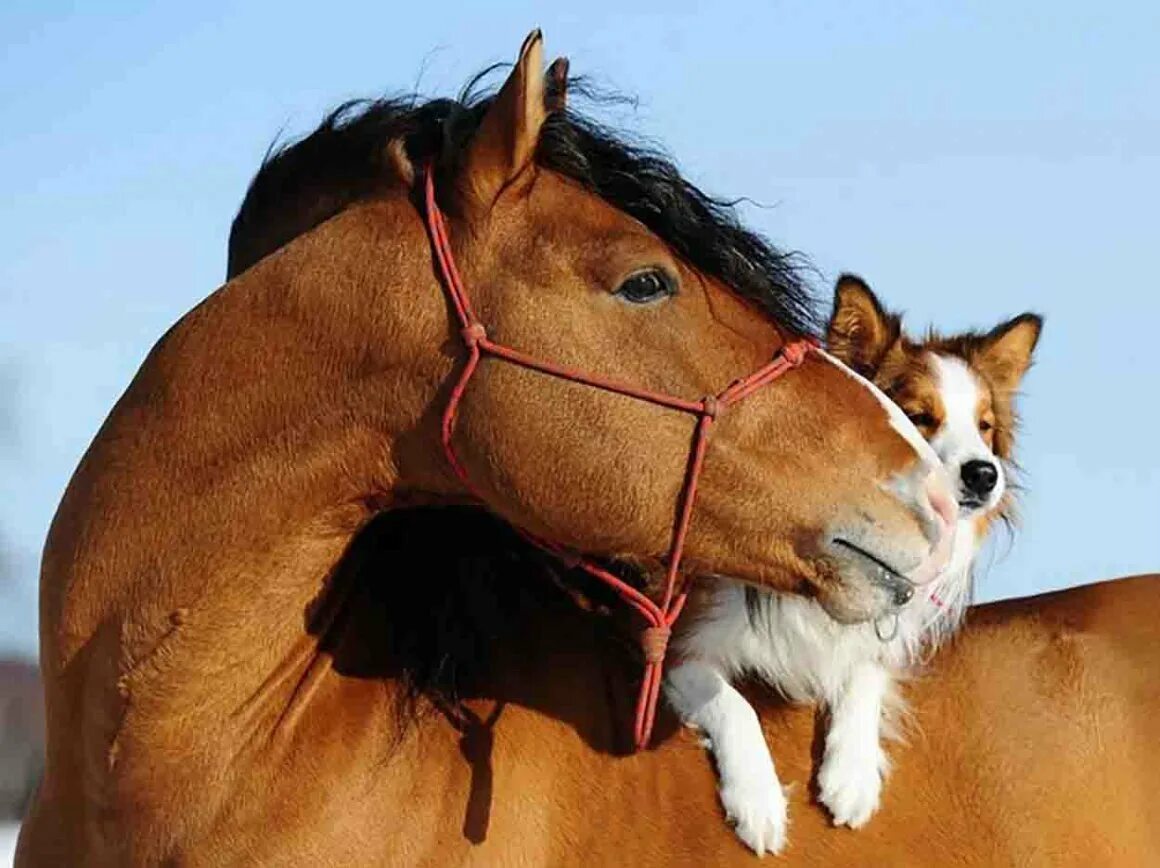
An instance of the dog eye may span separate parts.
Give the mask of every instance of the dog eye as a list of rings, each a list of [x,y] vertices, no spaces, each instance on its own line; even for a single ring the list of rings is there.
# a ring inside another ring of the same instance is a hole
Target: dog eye
[[[616,295],[633,304],[646,304],[674,295],[676,291],[675,282],[667,273],[659,269],[654,268],[638,272],[628,277],[615,292]]]
[[[990,432],[993,428],[993,424],[987,420],[983,420],[979,422],[979,428],[980,432],[985,433]]]
[[[937,427],[937,421],[931,413],[925,411],[916,413],[908,414],[910,421],[917,427],[924,428],[922,427],[933,428]]]

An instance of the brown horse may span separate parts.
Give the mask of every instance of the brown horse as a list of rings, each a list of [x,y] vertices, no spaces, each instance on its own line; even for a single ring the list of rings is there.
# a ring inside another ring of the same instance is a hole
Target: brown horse
[[[354,120],[334,120],[260,171],[234,228],[266,227],[266,255],[188,314],[157,344],[98,434],[69,485],[50,531],[42,569],[41,623],[48,738],[46,772],[22,835],[21,864],[284,861],[353,863],[422,855],[427,842],[399,840],[397,823],[437,793],[410,789],[444,773],[442,738],[413,740],[390,721],[397,685],[353,652],[344,626],[363,612],[360,584],[344,580],[366,526],[381,512],[468,499],[440,449],[439,419],[465,354],[431,257],[415,185],[429,164],[468,288],[492,335],[526,353],[627,384],[695,400],[766,364],[790,334],[809,330],[809,302],[789,262],[661,160],[562,110],[563,88],[545,94],[540,37],[534,33],[495,99],[376,105]],[[810,353],[796,370],[723,415],[713,428],[685,552],[686,569],[814,595],[838,618],[865,620],[892,610],[906,594],[905,572],[928,569],[945,543],[947,484],[928,448],[881,394],[821,353]],[[455,446],[488,510],[527,532],[653,578],[661,572],[688,459],[693,417],[498,362],[485,362],[461,405]],[[375,587],[403,589],[428,579],[411,571],[376,578]],[[580,700],[599,704],[609,685],[590,683]],[[314,210],[294,207],[301,191],[314,191]],[[389,843],[388,850],[360,849],[364,840]]]
[[[724,833],[708,773],[689,764],[698,751],[683,732],[646,757],[626,758],[625,717],[634,662],[615,648],[622,625],[585,617],[545,582],[544,562],[505,529],[479,514],[445,510],[388,514],[366,528],[335,585],[350,588],[346,614],[328,622],[325,643],[337,672],[383,686],[388,696],[375,699],[392,735],[374,744],[400,782],[376,791],[384,800],[343,806],[330,820],[357,835],[341,842],[323,823],[312,826],[309,845],[297,851],[278,839],[246,842],[263,861],[293,861],[315,852],[321,861],[375,863],[686,864],[749,863],[751,858]],[[808,804],[819,749],[810,715],[755,694],[774,750],[789,751],[787,772],[796,783],[791,864],[852,865],[1155,864],[1160,848],[1148,814],[1157,792],[1148,770],[1157,768],[1158,700],[1155,678],[1160,589],[1154,579],[1136,579],[975,609],[966,634],[911,691],[920,727],[901,756],[885,812],[858,834],[831,829],[823,812]],[[312,175],[310,184],[295,186],[260,219],[244,208],[231,238],[230,263],[236,274],[337,206]],[[378,164],[372,152],[345,162],[337,186],[353,197],[377,188]],[[387,586],[379,577],[422,576],[423,586]],[[420,761],[399,746],[411,738],[427,745]],[[586,577],[573,573],[565,590],[574,596]],[[588,587],[587,605],[600,601],[601,587]],[[424,709],[437,713],[413,723],[409,713]],[[239,850],[220,849],[214,854],[224,862]],[[420,796],[400,808],[399,792]]]

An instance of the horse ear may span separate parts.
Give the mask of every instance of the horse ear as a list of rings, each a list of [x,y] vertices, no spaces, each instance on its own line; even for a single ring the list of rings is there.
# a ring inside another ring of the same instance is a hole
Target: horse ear
[[[562,112],[566,110],[569,63],[567,58],[559,57],[548,67],[547,78],[546,107],[549,113]]]
[[[840,277],[835,287],[834,304],[827,335],[828,352],[867,378],[873,378],[890,348],[899,340],[901,332],[901,320],[899,316],[886,312],[869,286],[857,276],[846,274]]]
[[[1025,313],[999,325],[982,338],[981,346],[975,361],[987,375],[995,387],[1003,391],[1014,391],[1032,363],[1032,357],[1042,329],[1043,318],[1035,314]]]
[[[538,28],[525,39],[514,67],[490,106],[468,148],[464,169],[460,181],[460,192],[475,204],[489,209],[502,191],[532,162],[546,115],[542,36]]]

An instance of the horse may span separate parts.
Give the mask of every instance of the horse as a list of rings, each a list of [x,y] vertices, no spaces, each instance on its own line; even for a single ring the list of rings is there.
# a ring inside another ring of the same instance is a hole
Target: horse
[[[383,757],[410,780],[400,792],[442,794],[412,805],[372,806],[364,816],[372,829],[351,846],[318,849],[329,858],[373,863],[748,864],[751,858],[722,830],[711,778],[689,763],[697,741],[667,716],[660,750],[632,758],[623,729],[627,681],[635,664],[623,624],[582,616],[576,606],[608,613],[615,600],[578,570],[560,582],[556,567],[504,526],[474,511],[439,509],[384,514],[366,528],[342,578],[359,594],[360,619],[333,624],[328,645],[336,668],[349,678],[372,679],[387,687],[394,735]],[[859,833],[830,829],[811,778],[822,753],[810,712],[785,705],[758,687],[749,690],[773,750],[788,757],[795,839],[787,863],[836,865],[1153,864],[1160,849],[1147,812],[1157,793],[1147,770],[1157,765],[1156,631],[1160,603],[1156,577],[1142,577],[973,608],[966,632],[909,691],[919,722],[897,764],[887,811]],[[290,204],[269,209],[259,220],[244,209],[231,237],[231,276],[235,276],[336,206],[318,187],[291,185]],[[376,184],[377,164],[364,156],[344,161],[342,185],[370,191]],[[389,596],[375,578],[383,571],[428,579]],[[409,737],[427,744],[423,763],[392,754]],[[287,852],[273,842],[258,851],[265,857]]]
[[[566,63],[557,62],[547,85],[541,36],[534,32],[494,98],[375,104],[354,119],[337,118],[259,170],[233,228],[273,227],[265,254],[189,312],[157,342],[80,462],[50,527],[41,569],[41,656],[48,722],[46,767],[18,846],[19,865],[380,861],[376,827],[409,814],[415,781],[441,775],[440,745],[423,748],[388,720],[402,695],[389,679],[348,674],[376,670],[342,639],[363,606],[347,565],[360,562],[366,530],[383,514],[472,504],[562,557],[602,571],[634,601],[665,594],[664,618],[680,613],[674,586],[702,575],[724,575],[765,587],[810,594],[840,620],[861,621],[893,612],[944,560],[955,515],[946,477],[922,438],[880,391],[801,339],[811,334],[809,293],[794,261],[739,225],[728,209],[687,182],[671,163],[583,119],[566,107]],[[264,219],[312,189],[319,207],[278,224]],[[393,859],[419,855],[425,844],[389,835]],[[414,573],[379,579],[394,589],[427,581]],[[659,627],[643,636],[654,672]],[[419,778],[399,772],[400,755],[424,768]]]

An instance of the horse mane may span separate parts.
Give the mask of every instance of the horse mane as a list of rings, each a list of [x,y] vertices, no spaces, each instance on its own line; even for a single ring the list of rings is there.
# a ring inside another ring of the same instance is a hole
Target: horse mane
[[[732,201],[709,196],[683,176],[668,156],[581,113],[570,105],[578,100],[603,103],[618,98],[596,93],[583,79],[573,78],[566,83],[570,107],[549,114],[535,155],[538,165],[563,175],[645,225],[697,270],[720,281],[767,313],[790,334],[817,335],[820,327],[814,295],[805,277],[808,265],[799,253],[781,251],[760,235],[740,224]],[[346,102],[328,114],[314,131],[297,141],[269,149],[231,226],[227,277],[235,276],[301,234],[357,202],[371,198],[401,183],[390,157],[391,149],[401,147],[413,165],[434,164],[440,182],[451,178],[494,97],[480,87],[495,66],[476,76],[457,99],[424,99],[415,95]]]
[[[502,671],[496,654],[527,647],[537,634],[549,634],[554,628],[545,625],[588,618],[575,601],[580,593],[586,607],[610,613],[618,602],[613,592],[580,570],[566,571],[548,555],[526,543],[508,524],[479,508],[460,506],[411,508],[379,514],[355,538],[308,615],[307,626],[340,673],[351,678],[395,678],[400,688],[397,709],[404,720],[420,710],[416,701],[423,697],[439,708],[450,708],[484,688]],[[620,639],[629,655],[635,648],[619,625],[628,615],[618,610],[615,617],[589,617],[589,628]]]

